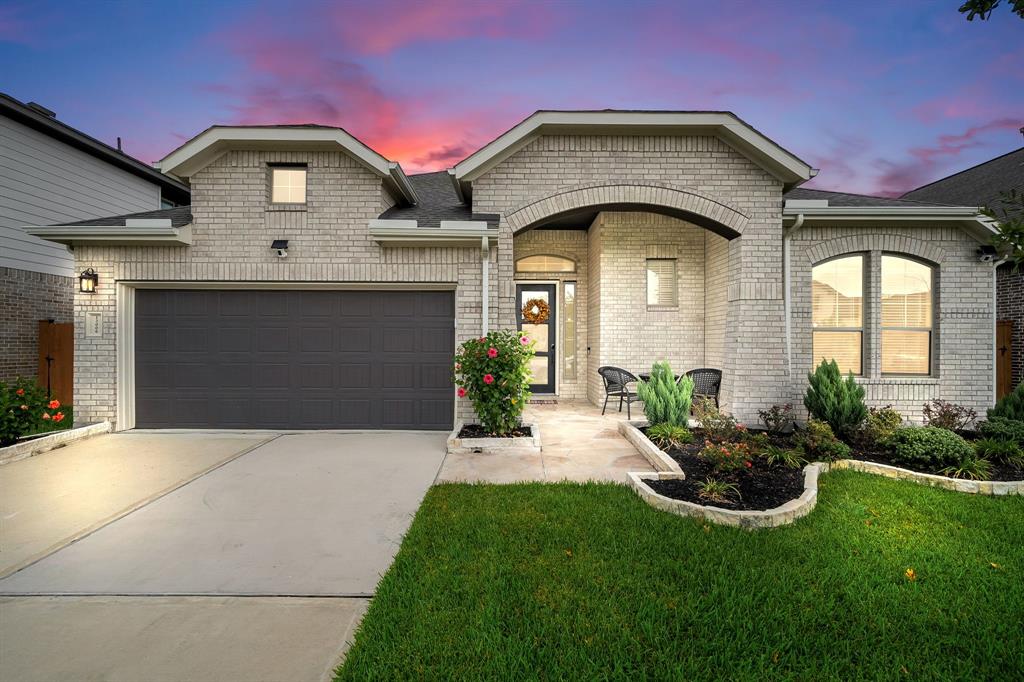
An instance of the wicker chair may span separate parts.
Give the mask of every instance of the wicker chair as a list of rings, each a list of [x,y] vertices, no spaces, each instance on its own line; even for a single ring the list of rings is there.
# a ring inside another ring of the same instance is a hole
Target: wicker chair
[[[624,401],[627,409],[627,418],[631,418],[630,404],[639,400],[637,393],[629,389],[629,384],[637,382],[637,377],[628,371],[617,367],[609,366],[603,366],[598,369],[598,373],[602,377],[606,393],[602,414],[604,416],[609,397],[619,397],[619,411],[620,413]]]
[[[717,408],[719,405],[719,394],[722,376],[722,371],[717,369],[705,368],[701,368],[687,371],[685,376],[689,376],[694,382],[693,397],[695,406],[699,400],[706,399],[712,399]]]

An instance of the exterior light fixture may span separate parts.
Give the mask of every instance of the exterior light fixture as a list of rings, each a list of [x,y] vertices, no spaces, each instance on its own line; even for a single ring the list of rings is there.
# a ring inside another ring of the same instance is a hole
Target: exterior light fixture
[[[80,274],[80,291],[83,293],[87,293],[92,294],[96,292],[98,281],[98,275],[93,268],[88,268]]]
[[[977,254],[981,262],[990,263],[995,261],[997,257],[997,249],[992,245],[982,245],[977,250]]]
[[[278,257],[283,258],[287,257],[288,240],[282,240],[274,240],[271,245],[271,249],[276,251]]]

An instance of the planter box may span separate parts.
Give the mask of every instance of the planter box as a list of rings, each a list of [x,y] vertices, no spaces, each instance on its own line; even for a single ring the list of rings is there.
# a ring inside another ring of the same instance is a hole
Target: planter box
[[[531,436],[502,438],[497,437],[479,438],[460,438],[459,434],[464,425],[459,421],[447,439],[447,452],[458,454],[500,454],[505,453],[512,454],[541,453],[541,443],[539,427],[536,423],[527,423],[522,425],[531,429]]]
[[[36,455],[77,440],[112,431],[111,422],[105,421],[96,424],[54,432],[37,438],[32,438],[0,449],[0,465],[7,464]]]
[[[961,479],[916,472],[895,466],[850,459],[835,461],[829,466],[833,469],[846,469],[879,475],[895,479],[911,481],[920,484],[963,493],[989,495],[1024,495],[1024,481],[984,481]]]
[[[647,421],[636,420],[632,421],[620,421],[618,426],[620,432],[651,465],[656,472],[664,472],[683,473],[679,464],[666,453],[656,446],[640,429],[648,426]]]

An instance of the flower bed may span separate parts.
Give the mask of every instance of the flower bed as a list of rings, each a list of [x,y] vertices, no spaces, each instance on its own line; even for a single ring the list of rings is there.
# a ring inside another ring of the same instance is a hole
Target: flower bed
[[[459,454],[539,453],[541,449],[540,431],[538,425],[531,423],[523,424],[503,434],[494,434],[489,432],[482,425],[457,423],[447,440],[447,453]]]

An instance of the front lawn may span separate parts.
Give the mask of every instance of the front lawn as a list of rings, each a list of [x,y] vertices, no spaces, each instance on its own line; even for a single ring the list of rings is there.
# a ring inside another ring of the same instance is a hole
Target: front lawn
[[[822,477],[817,509],[794,526],[754,533],[670,515],[647,506],[626,487],[608,484],[441,485],[430,489],[393,566],[381,583],[337,679],[783,679],[1021,679],[1024,675],[1024,499],[969,496],[843,470]]]

